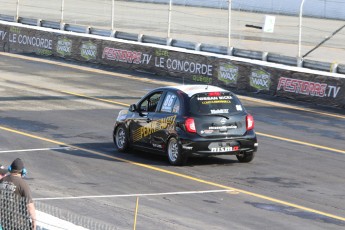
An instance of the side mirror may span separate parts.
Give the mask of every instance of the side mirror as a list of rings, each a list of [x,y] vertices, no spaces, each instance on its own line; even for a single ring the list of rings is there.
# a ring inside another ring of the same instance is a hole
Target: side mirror
[[[131,106],[130,104],[129,110],[130,112],[134,112],[138,110],[137,109],[136,104],[132,104]]]

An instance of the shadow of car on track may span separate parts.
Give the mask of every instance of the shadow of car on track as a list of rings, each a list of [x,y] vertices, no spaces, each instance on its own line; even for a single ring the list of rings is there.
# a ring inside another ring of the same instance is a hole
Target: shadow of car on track
[[[95,159],[112,160],[120,162],[123,161],[132,161],[138,163],[159,166],[165,166],[174,167],[169,164],[167,156],[156,154],[151,152],[147,152],[135,150],[131,150],[127,153],[122,153],[117,151],[112,142],[104,142],[100,143],[87,143],[71,144],[70,149],[65,149],[55,150],[65,154],[69,154],[74,156],[91,158]],[[235,159],[230,159],[235,156],[212,156],[210,157],[190,157],[185,167],[190,167],[204,165],[230,165],[236,163],[240,163]],[[60,147],[66,147],[65,145]],[[71,147],[74,146],[75,148]]]

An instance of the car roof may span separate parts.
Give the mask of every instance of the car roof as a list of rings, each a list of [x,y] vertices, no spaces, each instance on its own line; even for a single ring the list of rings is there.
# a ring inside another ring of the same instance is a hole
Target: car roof
[[[180,90],[187,94],[190,97],[198,93],[218,92],[229,92],[229,91],[219,87],[210,85],[178,85],[180,86],[176,86],[164,87],[166,88],[170,88]]]

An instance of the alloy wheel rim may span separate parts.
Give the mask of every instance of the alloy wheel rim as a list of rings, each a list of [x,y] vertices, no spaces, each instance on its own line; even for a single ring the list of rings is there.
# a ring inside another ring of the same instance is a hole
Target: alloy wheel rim
[[[123,129],[121,128],[120,127],[117,131],[116,135],[117,145],[119,148],[123,148],[125,141],[125,133]]]
[[[178,150],[176,141],[171,141],[169,145],[169,156],[171,160],[172,161],[176,161],[178,153]]]

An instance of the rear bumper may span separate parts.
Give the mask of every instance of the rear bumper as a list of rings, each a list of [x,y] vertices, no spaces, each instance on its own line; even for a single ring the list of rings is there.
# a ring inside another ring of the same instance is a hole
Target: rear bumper
[[[192,155],[212,156],[213,155],[237,155],[241,153],[245,153],[256,152],[258,147],[257,139],[255,135],[250,135],[242,137],[237,137],[213,139],[209,139],[205,140],[205,138],[187,138],[189,139],[180,138],[180,142],[182,150],[185,154]]]

